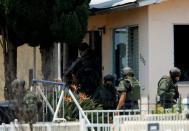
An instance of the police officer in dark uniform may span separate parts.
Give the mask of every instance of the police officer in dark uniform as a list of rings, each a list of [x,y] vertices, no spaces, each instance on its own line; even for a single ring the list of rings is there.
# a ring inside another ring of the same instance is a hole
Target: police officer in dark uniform
[[[123,70],[123,79],[121,80],[120,81],[118,86],[117,89],[120,95],[119,94],[119,99],[118,104],[116,109],[118,110],[119,109],[139,109],[138,102],[138,101],[140,98],[140,88],[138,80],[134,77],[134,75],[133,70],[129,67],[125,67]]]
[[[93,100],[98,103],[101,104],[102,104],[104,110],[106,110],[115,109],[116,107],[116,100],[117,96],[116,98],[117,95],[116,90],[114,86],[114,76],[110,74],[109,74],[105,76],[104,79],[104,84],[98,88],[93,97]]]
[[[98,60],[95,54],[94,50],[90,49],[88,44],[86,43],[81,43],[78,49],[79,49],[80,53],[80,57],[77,63],[74,67],[72,71],[73,74],[75,75],[79,85],[79,90],[81,90],[85,92],[88,96],[92,96],[94,92],[95,92],[97,87],[100,86],[100,76],[99,69],[100,71],[98,64]]]
[[[175,67],[173,67],[169,72],[169,76],[166,76],[166,75],[161,78],[158,83],[158,88],[157,93],[160,98],[160,101],[159,101],[162,107],[163,106],[165,108],[172,108],[173,105],[177,103],[176,102],[179,97],[178,87],[177,82],[180,78],[181,74],[181,72],[179,68]]]

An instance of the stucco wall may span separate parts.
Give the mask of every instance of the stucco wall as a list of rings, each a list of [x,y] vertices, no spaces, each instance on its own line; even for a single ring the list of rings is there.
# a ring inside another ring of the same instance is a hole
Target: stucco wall
[[[0,47],[0,101],[4,99],[4,91],[3,93],[4,89],[4,69],[3,64],[4,66],[3,54],[3,50],[1,45]],[[0,38],[1,40],[1,35]]]
[[[26,87],[28,87],[29,81],[29,69],[32,69],[33,67],[33,48],[25,44],[19,47],[18,46],[17,53],[17,77],[26,81]],[[2,48],[0,48],[0,101],[4,99],[4,65],[3,52]],[[36,74],[38,79],[42,78],[41,77],[41,60],[40,55],[39,48],[37,48],[36,54],[37,56],[36,63],[36,69],[37,73]]]
[[[33,49],[33,47],[31,47],[26,44],[24,45],[23,45],[19,47],[18,46],[17,53],[17,78],[22,79],[26,81],[26,87],[28,87],[29,83],[29,70],[34,68],[34,59],[33,54],[34,56],[33,52],[34,54]],[[41,55],[39,49],[39,47],[36,47],[36,79],[41,79],[42,76],[41,71]]]
[[[95,30],[99,27],[105,26],[106,28],[106,32],[102,37],[102,66],[104,67],[103,74],[104,75],[108,73],[112,73],[113,69],[113,57],[112,50],[113,52],[112,46],[113,48],[112,37],[113,29],[119,27],[138,25],[139,29],[139,55],[140,53],[139,60],[139,77],[141,86],[143,90],[142,89],[142,94],[146,95],[147,90],[148,78],[148,51],[148,25],[147,27],[148,21],[148,8],[146,7],[142,7],[144,8],[141,8],[129,10],[122,12],[118,12],[110,13],[105,15],[101,15],[91,16],[89,20],[88,27],[89,30]]]
[[[167,0],[167,1],[160,4],[153,5],[149,6],[149,28],[148,26],[149,32],[149,85],[150,99],[152,100],[156,99],[153,97],[156,95],[157,87],[157,83],[161,76],[165,74],[168,74],[169,69],[174,66],[174,38],[173,25],[176,24],[188,24],[189,26],[189,14],[188,16],[189,8],[189,1],[187,0]]]

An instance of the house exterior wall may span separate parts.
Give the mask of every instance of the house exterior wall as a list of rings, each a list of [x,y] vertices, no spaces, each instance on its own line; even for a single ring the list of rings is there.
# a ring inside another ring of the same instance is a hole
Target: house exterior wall
[[[100,15],[90,16],[88,24],[88,29],[89,31],[93,30],[97,30],[100,26],[101,27],[105,26],[106,30],[102,37],[102,56],[103,76],[109,73],[113,73],[113,41],[112,39],[113,29],[120,27],[123,27],[137,25],[139,28],[139,55],[140,53],[139,60],[139,78],[142,89],[142,93],[143,95],[147,95],[148,85],[148,73],[149,75],[148,66],[148,55],[149,57],[148,50],[148,9],[147,7],[143,7],[141,8],[129,10],[122,12],[117,12],[105,14]]]
[[[17,78],[18,78],[22,79],[26,81],[26,86],[24,87],[28,87],[29,83],[29,69],[33,69],[33,48],[28,46],[29,45],[25,44],[17,48]],[[4,75],[4,64],[3,51],[1,47],[0,50],[0,82],[0,101],[3,100],[4,100],[4,80],[5,82]],[[38,47],[36,50],[36,75],[37,79],[40,79],[41,77],[41,59],[39,49]]]
[[[138,25],[139,29],[139,78],[142,89],[142,94],[145,96],[149,95],[150,103],[154,103],[156,98],[157,90],[157,85],[158,81],[162,75],[165,75],[169,73],[169,69],[174,66],[174,24],[189,25],[189,16],[188,14],[189,10],[188,6],[189,2],[188,0],[166,0],[161,3],[147,6],[120,12],[108,13],[107,14],[91,16],[89,19],[88,28],[90,30],[96,30],[100,27],[105,26],[106,28],[106,32],[102,37],[102,57],[103,75],[108,73],[112,73],[113,69],[113,53],[112,55],[113,49],[113,42],[112,37],[113,29],[118,27],[122,27],[132,25]],[[183,90],[180,88],[181,94]]]
[[[170,68],[174,66],[174,24],[181,24],[185,25],[185,24],[189,25],[189,17],[188,13],[189,11],[188,4],[189,6],[189,1],[187,0],[168,0],[159,4],[151,5],[150,4],[148,11],[148,19],[149,25],[148,23],[149,37],[149,84],[150,100],[154,100],[157,90],[157,85],[158,81],[162,75],[168,74]]]
[[[30,69],[34,69],[34,56],[33,47],[31,47],[26,44],[23,45],[17,48],[17,78],[22,79],[26,81],[26,87],[30,86],[29,85],[29,71]],[[36,79],[40,79],[42,78],[41,67],[41,55],[39,49],[39,47],[36,47]]]

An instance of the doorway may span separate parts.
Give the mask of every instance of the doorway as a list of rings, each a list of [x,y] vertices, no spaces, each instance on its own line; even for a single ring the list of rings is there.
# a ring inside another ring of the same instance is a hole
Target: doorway
[[[189,81],[189,62],[187,58],[188,56],[187,54],[188,50],[188,46],[187,46],[189,43],[189,25],[174,25],[174,65],[180,69],[181,69],[181,76],[180,81]]]
[[[98,31],[89,31],[89,43],[92,50],[93,48],[97,61],[97,71],[100,77],[101,80],[102,78],[102,32]]]

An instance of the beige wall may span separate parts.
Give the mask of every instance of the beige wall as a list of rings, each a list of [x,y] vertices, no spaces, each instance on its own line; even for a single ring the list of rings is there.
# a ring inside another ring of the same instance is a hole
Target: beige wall
[[[144,64],[140,58],[139,61],[139,77],[141,84],[143,91],[142,89],[142,94],[144,94],[147,92],[148,76],[148,28],[147,23],[148,25],[148,14],[147,10],[148,11],[147,7],[143,7],[143,8],[134,9],[122,12],[111,13],[104,15],[91,16],[89,20],[88,30],[95,30],[99,27],[105,26],[106,28],[106,32],[102,37],[102,55],[103,53],[102,63],[104,68],[103,73],[104,76],[108,73],[112,73],[113,69],[113,57],[112,50],[113,45],[112,40],[112,32],[114,28],[127,26],[138,25],[139,27],[139,53],[145,62]]]
[[[17,52],[17,65],[18,63],[17,70],[17,77],[26,81],[26,87],[28,87],[29,81],[29,69],[32,69],[33,67],[33,48],[25,44],[25,45],[18,47]],[[3,51],[1,46],[0,51],[0,100],[3,100],[4,98],[4,68]],[[39,52],[39,48],[37,48],[36,50],[37,56],[37,64],[36,68],[37,74],[37,78],[40,79],[41,77],[40,68],[41,70],[41,60],[40,56],[41,56]]]
[[[17,53],[17,78],[22,79],[26,81],[26,87],[28,87],[29,83],[29,70],[32,69],[33,69],[34,65],[33,48],[34,47],[31,47],[26,44],[24,45],[23,45],[19,47],[18,46]],[[42,75],[41,77],[41,53],[40,55],[39,47],[36,47],[36,79],[41,79]]]
[[[161,76],[165,74],[168,74],[169,69],[174,66],[174,38],[173,25],[176,24],[188,24],[189,26],[189,14],[188,16],[189,8],[189,1],[187,0],[169,0],[165,2],[162,2],[164,3],[149,6],[149,58],[149,86],[150,98],[153,100],[157,90],[157,83]]]
[[[4,89],[4,69],[3,64],[4,66],[3,54],[3,50],[1,45],[0,47],[0,101],[4,99],[4,91],[3,93]],[[1,41],[1,37],[0,35],[0,39]]]

